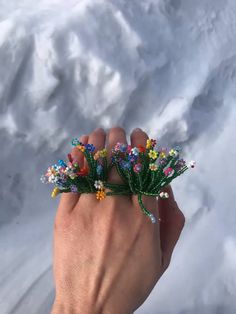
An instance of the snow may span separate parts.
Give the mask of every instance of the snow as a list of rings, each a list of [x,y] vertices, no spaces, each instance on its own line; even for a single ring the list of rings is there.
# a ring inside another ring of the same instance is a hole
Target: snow
[[[39,179],[46,167],[65,155],[70,149],[70,138],[91,132],[96,127],[124,126],[128,134],[134,127],[142,127],[151,137],[158,138],[162,144],[182,146],[185,159],[197,161],[197,167],[172,183],[176,198],[186,217],[186,225],[173,256],[171,265],[143,305],[134,313],[141,314],[232,314],[236,312],[236,238],[235,183],[236,171],[234,165],[236,158],[235,136],[236,126],[236,43],[236,2],[232,0],[187,1],[181,0],[141,0],[137,1],[113,0],[56,0],[30,1],[0,0],[0,147],[1,176],[0,181],[0,314],[49,313],[54,297],[54,289],[52,271],[52,247],[53,223],[58,200],[52,200],[47,186],[42,185]]]

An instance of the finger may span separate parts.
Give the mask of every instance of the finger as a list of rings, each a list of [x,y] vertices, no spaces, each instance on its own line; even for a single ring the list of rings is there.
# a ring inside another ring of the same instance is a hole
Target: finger
[[[160,219],[160,234],[161,246],[163,258],[163,266],[164,270],[167,268],[170,262],[172,254],[180,235],[185,223],[185,218],[183,214],[179,208],[174,198],[174,195],[170,184],[162,189],[163,192],[167,192],[169,194],[169,198],[165,199],[158,198],[158,207]]]
[[[117,143],[118,142],[122,143],[127,144],[126,134],[124,129],[120,127],[114,127],[110,129],[108,136],[107,150],[108,152],[108,160],[109,164],[111,162],[112,150],[112,149]],[[121,184],[124,183],[122,179],[117,172],[114,166],[113,166],[108,176],[108,182],[117,183]]]
[[[139,145],[140,145],[145,148],[146,146],[146,142],[148,138],[148,136],[144,131],[139,128],[137,128],[133,130],[130,137],[132,147],[139,147]],[[150,207],[150,210],[154,215],[157,221],[159,218],[158,212],[157,210],[156,197],[152,196],[148,196],[142,195],[142,200],[145,207],[149,209]],[[135,204],[138,205],[138,196],[136,195],[132,195],[132,199]]]
[[[146,147],[146,142],[148,138],[148,135],[143,131],[139,128],[137,128],[133,130],[130,136],[131,146],[134,147],[138,147],[138,145],[140,145],[144,147]],[[147,200],[150,200],[150,197],[143,195],[142,198],[144,204],[146,207],[145,203],[150,202]],[[136,195],[132,195],[132,199],[136,205],[137,203],[138,205],[138,196]]]
[[[79,164],[80,168],[84,167],[84,154],[76,147],[74,147],[71,152],[71,154],[73,161],[75,161]],[[89,136],[87,135],[82,135],[79,140],[81,142],[85,145],[88,143]]]
[[[93,144],[95,146],[94,153],[95,153],[100,150],[101,150],[105,147],[106,139],[106,134],[103,128],[98,128],[89,134],[88,141],[89,144]],[[85,198],[90,201],[97,201],[96,197],[95,197],[94,193],[90,194],[89,192],[88,194],[84,194],[81,200],[84,200]],[[88,164],[86,159],[85,158],[84,165],[86,167],[88,167]]]
[[[81,194],[72,192],[68,192],[66,193],[61,193],[60,201],[59,202],[58,211],[63,213],[63,212],[67,213],[71,212],[78,201]],[[77,162],[81,168],[82,166],[83,168],[83,162],[84,158],[83,153],[78,150],[78,148],[74,147],[71,151],[71,155],[73,162]],[[88,135],[82,135],[79,140],[83,143],[86,144],[87,144],[88,139]]]
[[[103,128],[98,128],[89,134],[88,141],[89,144],[93,144],[95,146],[94,153],[95,153],[99,150],[103,150],[101,149],[105,148],[106,136],[106,134]],[[84,161],[84,166],[87,167],[88,167],[88,164],[86,158]]]

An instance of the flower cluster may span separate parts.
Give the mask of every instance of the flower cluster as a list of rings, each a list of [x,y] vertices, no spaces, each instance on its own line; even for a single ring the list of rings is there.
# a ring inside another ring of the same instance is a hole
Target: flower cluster
[[[54,183],[54,189],[51,194],[53,198],[61,192],[68,192],[81,193],[79,186],[83,183],[87,182],[87,186],[91,187],[91,182],[88,181],[88,177],[90,174],[90,170],[88,166],[84,167],[79,165],[77,161],[73,159],[71,154],[67,154],[68,161],[58,160],[58,163],[53,165],[48,168],[45,174],[40,178],[43,183]],[[84,144],[77,139],[78,138],[73,138],[71,143],[81,152],[90,156],[94,159],[95,154],[94,155],[95,146],[92,144]],[[103,168],[101,161],[96,163],[96,172],[98,177],[102,174]],[[104,149],[96,153],[100,157],[106,157],[106,150]]]
[[[157,141],[153,139],[148,139],[145,146],[139,145],[136,147],[131,147],[130,145],[118,142],[112,150],[113,157],[112,158],[113,162],[117,163],[121,169],[121,170],[126,171],[134,172],[137,174],[143,172],[147,173],[150,169],[151,172],[158,172],[159,176],[159,179],[163,179],[164,177],[169,178],[174,175],[178,174],[184,170],[186,170],[186,163],[183,159],[179,159],[179,154],[180,148],[178,147],[170,149],[169,152],[166,148],[162,148],[156,149]],[[194,162],[190,162],[187,167],[194,167]],[[146,168],[144,165],[146,162]]]
[[[58,160],[58,164],[55,164],[49,167],[48,168],[46,173],[42,176],[41,177],[41,181],[44,183],[53,183],[57,188],[62,189],[68,189],[68,180],[73,180],[77,177],[82,177],[87,175],[88,173],[88,169],[89,168],[85,167],[80,168],[77,162]],[[72,193],[75,190],[72,184]]]
[[[128,144],[117,142],[115,146],[111,149],[111,157],[108,162],[107,157],[108,153],[106,148],[96,151],[94,144],[84,144],[74,137],[71,142],[86,158],[86,166],[80,165],[78,161],[74,159],[71,154],[67,154],[68,160],[66,161],[60,159],[57,164],[50,166],[41,178],[42,183],[51,183],[55,186],[51,194],[53,198],[60,193],[64,192],[83,193],[95,193],[98,200],[102,200],[108,195],[129,195],[136,194],[142,211],[155,223],[155,216],[146,209],[142,201],[142,195],[159,196],[162,198],[169,198],[168,193],[161,192],[162,188],[170,183],[175,178],[185,172],[189,168],[195,167],[195,162],[191,161],[187,164],[183,159],[179,157],[180,151],[179,147],[169,149],[157,146],[157,141],[153,139],[148,139],[144,145],[139,144],[136,148]],[[112,184],[108,182],[108,178],[109,172],[114,165],[124,184]]]

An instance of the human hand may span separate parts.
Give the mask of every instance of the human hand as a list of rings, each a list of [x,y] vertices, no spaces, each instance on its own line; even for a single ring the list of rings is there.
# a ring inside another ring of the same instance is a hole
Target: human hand
[[[143,203],[155,216],[157,223],[153,224],[141,210],[138,202],[137,195],[126,196],[122,195],[108,196],[103,200],[97,200],[94,194],[62,193],[55,220],[54,229],[54,258],[53,265],[56,293],[52,314],[68,314],[72,313],[79,314],[129,314],[134,312],[147,298],[157,282],[169,265],[173,251],[184,225],[185,219],[183,214],[175,201],[171,187],[167,186],[162,190],[169,193],[169,199],[164,199],[147,196],[142,197]],[[127,143],[125,131],[120,127],[110,129],[107,139],[108,159],[111,155],[111,149],[118,142]],[[101,129],[97,129],[88,136],[83,136],[79,139],[85,144],[92,143],[99,150],[105,147],[106,139],[106,133]],[[130,136],[132,146],[145,145],[148,138],[147,134],[139,129],[135,129]],[[71,153],[81,166],[87,164],[81,152],[75,146]],[[115,183],[123,183],[121,179],[113,167],[107,181]]]

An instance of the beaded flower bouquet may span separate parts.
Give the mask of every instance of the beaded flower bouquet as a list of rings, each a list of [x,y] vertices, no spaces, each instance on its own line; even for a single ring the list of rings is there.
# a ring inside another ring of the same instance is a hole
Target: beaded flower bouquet
[[[61,193],[71,192],[78,193],[95,193],[97,200],[103,200],[106,196],[119,195],[137,195],[141,210],[151,219],[152,223],[156,222],[154,215],[147,210],[142,201],[142,195],[155,196],[155,197],[168,198],[168,194],[160,191],[175,178],[183,173],[189,168],[195,165],[194,160],[187,164],[183,159],[179,157],[180,150],[178,147],[168,150],[164,148],[158,149],[156,140],[148,139],[145,146],[139,145],[136,147],[118,142],[112,149],[112,154],[110,162],[108,162],[106,149],[99,150],[95,152],[95,148],[93,144],[83,144],[76,137],[72,141],[72,145],[77,147],[84,155],[87,161],[88,167],[81,167],[75,159],[74,161],[70,153],[68,156],[68,161],[58,160],[58,163],[48,168],[46,173],[41,178],[42,183],[51,183],[55,186],[52,192],[52,198]],[[115,167],[119,175],[123,179],[123,184],[108,183],[108,174],[112,167]]]

